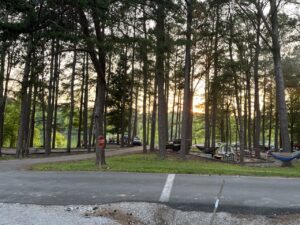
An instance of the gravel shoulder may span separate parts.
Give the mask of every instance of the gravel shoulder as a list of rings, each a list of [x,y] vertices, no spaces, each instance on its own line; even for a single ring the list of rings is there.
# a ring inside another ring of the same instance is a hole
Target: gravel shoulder
[[[124,202],[104,205],[76,206],[47,206],[33,205],[11,204],[0,204],[0,225],[12,224],[17,225],[31,224],[32,225],[55,225],[59,224],[70,225],[83,225],[87,224],[108,225],[122,225],[129,224],[142,225],[171,224],[175,225],[198,224],[208,225],[212,215],[211,213],[194,211],[188,212],[173,209],[164,205],[151,203]],[[224,225],[238,225],[242,224],[247,225],[295,225],[300,224],[300,219],[299,214],[281,215],[274,215],[264,216],[233,214],[221,212],[217,214],[213,224]]]

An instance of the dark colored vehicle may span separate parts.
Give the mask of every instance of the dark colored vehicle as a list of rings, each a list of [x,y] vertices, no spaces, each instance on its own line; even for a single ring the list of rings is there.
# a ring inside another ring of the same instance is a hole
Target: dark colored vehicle
[[[297,150],[300,150],[300,143],[296,144],[294,144],[294,148]]]
[[[204,145],[196,145],[197,149],[206,154],[211,154],[213,157],[216,151],[217,147],[213,148],[212,147],[208,148],[205,148]]]
[[[172,149],[174,151],[179,151],[180,149],[181,143],[181,139],[175,139],[173,140],[168,142],[166,146],[166,149]]]
[[[171,141],[169,141],[166,145],[166,149],[173,149],[171,150],[178,152],[176,151],[180,151],[181,145],[181,139],[175,139]],[[191,146],[191,144],[189,147],[190,150]]]
[[[132,145],[135,146],[141,146],[142,144],[142,142],[140,138],[139,137],[135,137],[133,140]]]
[[[270,148],[266,145],[260,144],[259,147],[260,150],[264,151],[268,151],[269,149]]]

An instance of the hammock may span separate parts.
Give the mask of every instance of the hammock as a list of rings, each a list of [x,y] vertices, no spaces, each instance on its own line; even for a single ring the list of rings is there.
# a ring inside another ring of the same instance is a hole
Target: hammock
[[[278,154],[275,154],[270,151],[269,150],[269,154],[274,157],[274,158],[283,162],[289,162],[293,160],[293,159],[300,158],[300,151],[298,151],[294,153],[289,156],[286,155],[286,156]]]

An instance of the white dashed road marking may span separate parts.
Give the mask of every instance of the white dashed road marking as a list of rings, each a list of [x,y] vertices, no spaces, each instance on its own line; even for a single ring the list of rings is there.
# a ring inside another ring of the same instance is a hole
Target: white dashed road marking
[[[159,200],[161,202],[168,202],[170,198],[171,192],[173,185],[175,177],[175,174],[169,174],[167,178],[163,189]]]

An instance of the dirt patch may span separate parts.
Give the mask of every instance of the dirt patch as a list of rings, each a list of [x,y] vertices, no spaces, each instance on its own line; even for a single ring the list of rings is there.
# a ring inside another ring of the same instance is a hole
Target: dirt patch
[[[90,216],[99,217],[103,217],[111,219],[123,225],[146,225],[145,223],[135,217],[132,212],[125,212],[122,210],[118,209],[114,209],[108,208],[98,209],[98,207],[94,207],[93,210],[95,211],[86,213],[83,215],[90,217]]]

